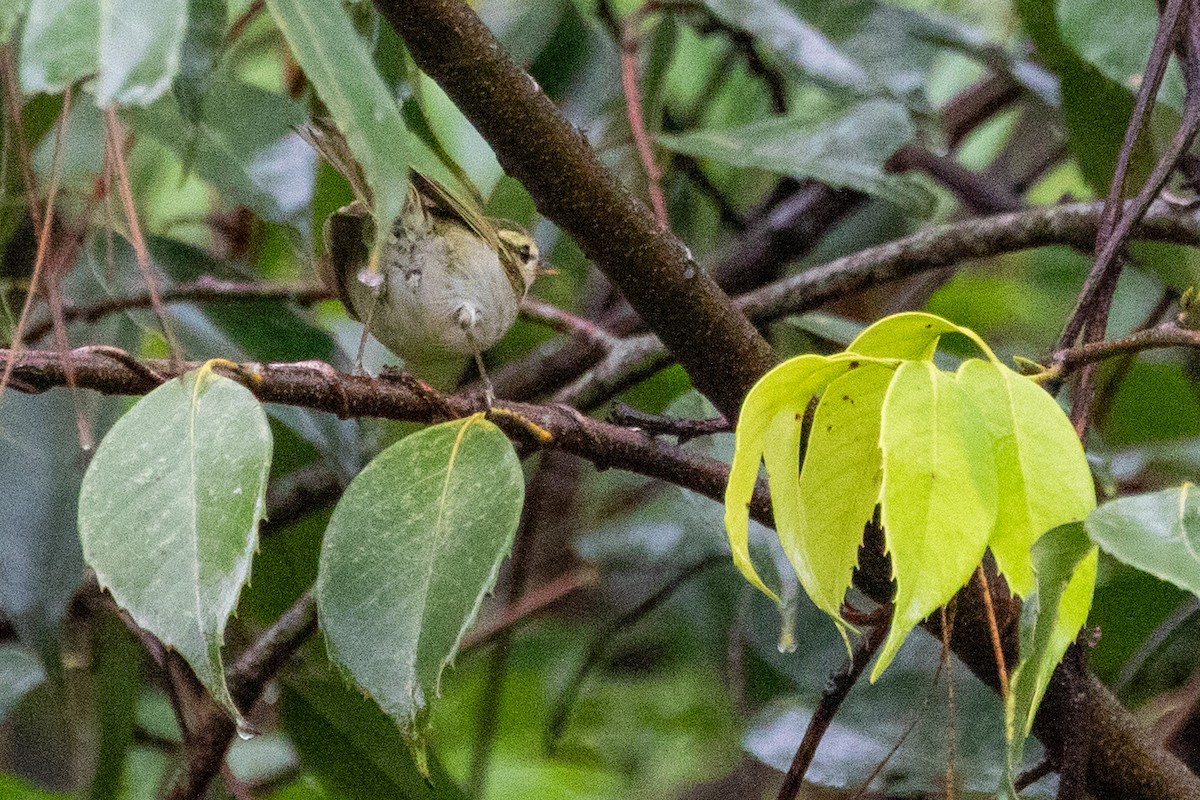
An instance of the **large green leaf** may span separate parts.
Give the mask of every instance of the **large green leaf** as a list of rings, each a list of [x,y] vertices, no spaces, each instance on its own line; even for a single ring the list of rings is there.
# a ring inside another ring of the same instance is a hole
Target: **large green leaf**
[[[880,440],[883,453],[882,520],[896,584],[895,608],[891,628],[872,673],[872,681],[889,665],[909,631],[949,599],[967,582],[983,556],[996,517],[997,497],[995,466],[988,438],[977,435],[984,424],[956,379],[927,361],[911,361],[899,366],[884,400]]]
[[[1036,383],[999,363],[970,359],[958,371],[958,381],[980,413],[991,438],[998,482],[999,498],[996,526],[988,543],[1000,570],[1015,593],[1025,598],[1034,588],[1033,566],[1030,548],[1039,536],[1057,525],[1083,520],[1095,506],[1095,492],[1086,457],[1075,430],[1055,400]]]
[[[1080,56],[1118,85],[1136,88],[1142,77],[1158,26],[1159,12],[1154,0],[1127,0],[1117,3],[1100,0],[1058,0],[1056,10],[1061,36]],[[1177,63],[1172,62],[1168,67],[1159,97],[1177,109],[1182,107],[1184,85]]]
[[[405,128],[399,109],[378,72],[370,55],[338,0],[268,0],[267,4],[295,57],[314,86],[362,167],[373,194],[375,219],[388,222],[376,226],[379,243],[389,234],[391,221],[399,217],[408,190],[408,164]]]
[[[734,29],[750,34],[756,42],[774,52],[805,74],[831,86],[863,94],[880,91],[864,67],[842,51],[819,30],[788,8],[774,0],[704,0],[704,5],[720,20]]]
[[[223,69],[211,80],[205,91],[198,76],[190,76],[180,87],[180,103],[167,97],[134,115],[137,128],[169,148],[202,179],[213,185],[227,206],[245,205],[267,220],[295,225],[307,210],[312,198],[314,154],[293,132],[306,116],[303,102],[245,83]],[[199,103],[199,110],[188,104]]]
[[[1059,76],[1063,117],[1068,133],[1068,146],[1087,182],[1098,195],[1106,195],[1113,176],[1116,162],[1134,106],[1134,98],[1128,89],[1107,77],[1079,56],[1062,37],[1056,13],[1056,0],[1017,0],[1016,6],[1024,26],[1034,43],[1041,61]],[[1149,135],[1144,133],[1137,141],[1131,163],[1129,185],[1139,185],[1152,169],[1154,156]]]
[[[1008,780],[1002,790],[1010,797],[1015,797],[1012,781],[1021,764],[1024,741],[1031,729],[1036,711],[1054,670],[1086,621],[1095,585],[1098,562],[1098,550],[1088,539],[1081,524],[1076,522],[1057,527],[1043,535],[1032,547],[1037,591],[1025,601],[1021,625],[1021,660],[1013,673],[1006,705],[1006,721]]]
[[[322,546],[316,597],[329,652],[399,725],[421,753],[427,701],[437,693],[441,672],[452,660],[485,595],[490,591],[517,528],[525,490],[519,460],[510,442],[498,428],[479,415],[435,426],[405,438],[383,452],[350,483],[333,514]]]
[[[105,107],[111,103],[145,105],[167,92],[179,68],[180,54],[187,23],[187,0],[123,0],[119,2],[98,2],[94,0],[31,0],[21,50],[20,78],[23,91],[55,93],[88,76],[96,75],[95,88],[97,104]]]
[[[324,671],[315,664],[286,680],[282,697],[282,724],[294,744],[303,764],[317,775],[342,800],[374,800],[388,796],[408,800],[456,800],[464,796],[436,759],[430,758],[428,780],[422,776],[394,722],[369,700],[347,687],[326,662]]]
[[[248,577],[264,503],[272,446],[266,415],[251,393],[237,382],[218,376],[207,366],[166,383],[143,398],[122,417],[103,440],[83,480],[79,509],[79,528],[86,562],[96,571],[99,582],[138,624],[183,655],[206,687],[231,715],[239,716],[226,687],[220,650],[226,622]]]
[[[62,392],[33,396],[6,392],[0,405],[0,497],[4,498],[0,505],[0,612],[13,623],[20,638],[42,658],[43,667],[53,675],[59,670],[58,628],[69,601],[83,577],[83,564],[75,527],[75,511],[82,468],[75,421],[76,410],[69,394]]]
[[[188,0],[122,0],[118,2],[100,2],[99,74],[96,89],[96,102],[103,107],[113,103],[132,105],[146,105],[166,93],[179,69],[180,56],[188,21]]]
[[[883,400],[894,370],[875,364],[867,364],[831,381],[817,407],[799,481],[800,500],[804,527],[783,543],[813,603],[840,622],[840,606],[850,583],[866,523],[871,519],[880,495],[881,478],[880,423]]]
[[[778,468],[768,465],[776,523],[779,529],[798,530],[801,524],[798,496],[799,486],[799,432],[802,418],[811,399],[822,391],[829,382],[850,369],[850,359],[840,359],[811,355],[803,355],[784,362],[767,373],[750,391],[744,400],[737,425],[735,451],[725,495],[725,523],[735,563],[748,580],[776,602],[780,599],[765,585],[752,563],[749,550],[749,505],[756,485],[760,462],[768,447],[768,441],[784,436],[796,448],[789,456],[777,442],[771,449],[772,460],[778,459]],[[781,502],[781,498],[791,498],[791,502]]]
[[[21,88],[26,93],[57,93],[78,80],[99,71],[100,30],[100,9],[97,0],[31,0],[26,18],[21,40],[19,73]]]
[[[739,167],[758,169],[799,179],[813,178],[837,187],[848,187],[888,200],[915,213],[925,214],[931,208],[932,198],[924,187],[904,177],[883,170],[884,163],[901,147],[912,139],[915,130],[906,110],[895,102],[872,100],[855,105],[840,117],[769,117],[732,129],[698,131],[676,135],[660,134],[659,143],[674,151]]]
[[[1121,561],[1200,596],[1200,496],[1191,483],[1185,483],[1182,487],[1116,499],[1099,507],[1085,521],[1087,532],[1100,547]]]

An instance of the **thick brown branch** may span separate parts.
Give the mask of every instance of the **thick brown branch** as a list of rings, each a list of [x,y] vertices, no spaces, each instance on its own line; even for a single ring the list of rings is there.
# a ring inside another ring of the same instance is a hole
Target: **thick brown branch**
[[[740,309],[758,323],[816,307],[825,302],[877,285],[975,258],[981,258],[1024,249],[1054,245],[1068,245],[1091,250],[1104,204],[1097,202],[1042,207],[933,227],[905,238],[865,250],[803,272],[736,298]],[[1200,246],[1200,221],[1194,213],[1157,201],[1131,234],[1133,238]]]
[[[600,469],[617,468],[665,480],[722,501],[728,466],[714,459],[702,457],[638,431],[592,419],[571,408],[498,401],[491,415],[494,422],[519,442],[562,450],[590,461]],[[487,410],[482,398],[441,394],[404,375],[391,380],[339,373],[316,361],[292,364],[248,364],[235,374],[218,366],[218,370],[242,382],[262,401],[299,406],[350,417],[377,417],[429,423],[461,418]],[[112,348],[83,347],[71,352],[78,386],[108,394],[141,395],[156,387],[160,379],[170,379],[200,364],[184,363],[177,367],[164,360],[137,362]],[[13,375],[24,385],[37,392],[64,385],[63,358],[57,353],[39,350],[23,352],[14,361],[10,350],[0,350],[0,365],[13,361]],[[770,511],[764,493],[758,494],[751,509],[757,519],[770,523]],[[536,438],[533,425],[549,434],[549,441]]]
[[[650,328],[655,331],[689,373],[694,384],[730,419],[736,418],[744,393],[776,362],[772,349],[694,261],[685,245],[661,229],[649,211],[628,192],[604,166],[583,135],[569,123],[531,77],[515,65],[469,5],[458,0],[376,0],[376,7],[404,39],[417,64],[437,81],[489,143],[506,171],[525,185],[541,211],[573,237],[587,255],[611,279]]]
[[[973,259],[1042,246],[1067,245],[1090,250],[1104,204],[1097,202],[1043,207],[933,227],[910,236],[829,262],[739,296],[734,303],[755,322],[760,325],[791,314],[799,313],[865,289]],[[650,336],[630,337],[608,352],[601,361],[556,396],[555,400],[592,407],[627,386],[634,376],[642,376],[668,363],[667,350]],[[1155,204],[1133,233],[1134,238],[1200,246],[1200,219],[1194,214],[1162,202]]]

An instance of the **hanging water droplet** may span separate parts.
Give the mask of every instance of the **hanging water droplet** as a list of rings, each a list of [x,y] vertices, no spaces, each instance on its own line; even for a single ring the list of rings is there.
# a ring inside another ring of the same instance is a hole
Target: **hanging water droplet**
[[[260,731],[243,718],[239,717],[236,722],[236,730],[239,738],[245,741],[250,740],[256,736],[260,735]]]
[[[696,268],[690,264],[685,268],[683,275],[684,278],[689,280],[694,278],[696,274]]]

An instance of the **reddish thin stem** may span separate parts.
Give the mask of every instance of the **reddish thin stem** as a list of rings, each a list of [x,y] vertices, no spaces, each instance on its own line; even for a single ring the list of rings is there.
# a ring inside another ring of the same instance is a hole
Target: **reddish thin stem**
[[[982,565],[975,570],[980,584],[991,642],[994,653],[1001,696],[1007,698],[1009,694],[1009,683],[1006,663],[990,589],[990,585]]]
[[[669,226],[664,196],[661,187],[662,171],[654,156],[652,143],[646,127],[638,77],[639,60],[636,28],[644,18],[642,13],[634,12],[622,31],[620,68],[627,115],[636,148],[647,177],[647,191],[655,217],[662,229],[667,230]]]
[[[169,319],[163,306],[151,264],[147,247],[139,224],[122,143],[121,127],[114,106],[109,106],[104,113],[107,146],[118,181],[118,188],[130,234],[130,241],[134,249],[137,263],[150,296],[152,308],[161,326],[173,359],[177,361],[182,358],[180,347],[173,334]]]

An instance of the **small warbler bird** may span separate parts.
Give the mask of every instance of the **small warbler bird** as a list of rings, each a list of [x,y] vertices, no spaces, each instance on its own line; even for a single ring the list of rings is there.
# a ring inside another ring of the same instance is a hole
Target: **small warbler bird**
[[[520,228],[497,225],[476,207],[468,206],[432,180],[414,172],[405,203],[382,242],[374,268],[370,261],[370,248],[375,239],[367,186],[344,141],[325,125],[301,132],[335,168],[349,179],[358,199],[329,216],[324,229],[328,257],[323,280],[335,290],[351,315],[392,352],[403,359],[407,370],[444,389],[461,374],[465,356],[474,356],[483,378],[489,404],[494,399],[481,354],[500,340],[516,320],[520,304],[538,274],[540,260],[536,241]]]

